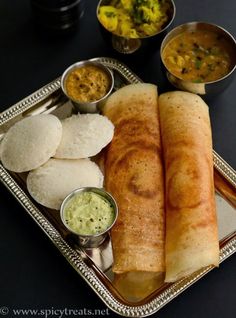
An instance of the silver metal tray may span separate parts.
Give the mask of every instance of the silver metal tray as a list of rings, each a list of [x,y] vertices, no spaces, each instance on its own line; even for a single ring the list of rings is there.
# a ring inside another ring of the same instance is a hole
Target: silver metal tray
[[[183,291],[213,269],[211,266],[198,271],[192,275],[181,280],[173,284],[165,284],[146,297],[135,302],[123,298],[116,289],[113,284],[113,277],[111,269],[112,261],[112,254],[110,240],[108,239],[100,248],[84,250],[80,249],[72,240],[60,221],[58,213],[54,213],[34,202],[28,193],[25,184],[25,174],[20,174],[10,173],[0,163],[0,180],[20,203],[55,245],[67,260],[110,309],[121,315],[129,317],[142,317],[150,315],[156,312]],[[213,152],[214,157],[215,179],[216,195],[219,229],[220,251],[220,263],[236,252],[236,172],[215,152]],[[57,79],[45,86],[0,114],[0,138],[2,138],[5,132],[17,121],[26,116],[30,116],[41,113],[54,113],[60,118],[68,116],[73,112],[73,108],[69,101],[64,97],[60,88],[60,79]],[[141,80],[124,65],[116,60],[108,58],[96,58],[95,60],[99,61],[113,70],[115,78],[115,89],[128,84],[141,82]]]

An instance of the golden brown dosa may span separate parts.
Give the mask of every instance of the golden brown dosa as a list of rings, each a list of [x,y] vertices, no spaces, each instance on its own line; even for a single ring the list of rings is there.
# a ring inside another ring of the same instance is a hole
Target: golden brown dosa
[[[109,97],[105,105],[103,112],[115,125],[115,133],[112,141],[108,148],[105,164],[105,187],[114,196],[117,201],[119,209],[119,214],[118,219],[111,233],[114,258],[113,271],[116,273],[124,273],[132,271],[139,271],[160,272],[164,272],[164,196],[163,173],[161,154],[161,145],[158,115],[157,92],[157,86],[150,84],[133,84],[122,88]]]
[[[210,265],[218,266],[219,262],[219,248],[217,224],[215,205],[213,174],[212,141],[211,131],[208,107],[200,97],[191,93],[175,91],[160,95],[159,100],[160,117],[161,131],[165,165],[166,189],[166,274],[165,281],[171,282],[190,274],[203,267]]]

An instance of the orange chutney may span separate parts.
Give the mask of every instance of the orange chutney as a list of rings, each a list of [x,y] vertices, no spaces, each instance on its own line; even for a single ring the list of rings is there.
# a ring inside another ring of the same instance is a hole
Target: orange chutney
[[[65,84],[67,93],[73,100],[83,102],[91,102],[96,101],[102,98],[109,91],[111,83],[108,74],[104,70],[99,67],[91,65],[84,65],[86,66],[79,67],[71,71],[68,76]]]
[[[168,70],[177,77],[183,80],[198,83],[214,81],[223,77],[232,69],[232,50],[230,45],[224,37],[219,34],[212,31],[198,30],[193,31],[186,31],[173,38],[165,47],[162,54],[163,61]]]

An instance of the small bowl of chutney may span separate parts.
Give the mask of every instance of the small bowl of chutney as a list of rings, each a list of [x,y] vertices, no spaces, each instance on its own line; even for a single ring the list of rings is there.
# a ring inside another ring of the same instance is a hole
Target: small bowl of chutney
[[[88,248],[96,247],[102,244],[106,238],[109,232],[117,220],[118,212],[118,208],[115,200],[112,195],[103,189],[94,187],[84,187],[75,190],[66,197],[61,205],[60,214],[62,222],[67,229],[74,237],[80,246]]]
[[[191,22],[176,27],[167,34],[162,43],[161,48],[161,58],[167,77],[171,84],[180,89],[201,95],[207,97],[213,96],[223,91],[232,81],[236,65],[236,42],[234,38],[228,31],[217,25],[204,22]]]

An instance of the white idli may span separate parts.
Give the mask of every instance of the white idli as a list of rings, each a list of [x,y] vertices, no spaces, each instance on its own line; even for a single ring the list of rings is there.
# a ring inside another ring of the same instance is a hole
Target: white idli
[[[98,114],[80,114],[78,115],[74,115],[62,121],[63,132],[61,142],[58,148],[54,157],[57,158],[75,159],[91,157],[98,153],[112,140],[114,132],[114,126],[110,120],[106,117]]]
[[[48,159],[54,155],[61,140],[62,132],[62,126],[60,121],[56,116],[49,114],[41,114],[22,119],[11,127],[7,132],[2,142],[1,155],[2,164],[10,171],[19,172],[29,171],[38,167],[45,163]]]
[[[47,163],[35,170],[30,172],[27,178],[27,188],[32,197],[39,203],[49,208],[58,210],[65,197],[74,190],[78,188],[88,186],[101,188],[103,185],[103,175],[97,165],[89,159],[68,160],[56,159],[50,159]]]

